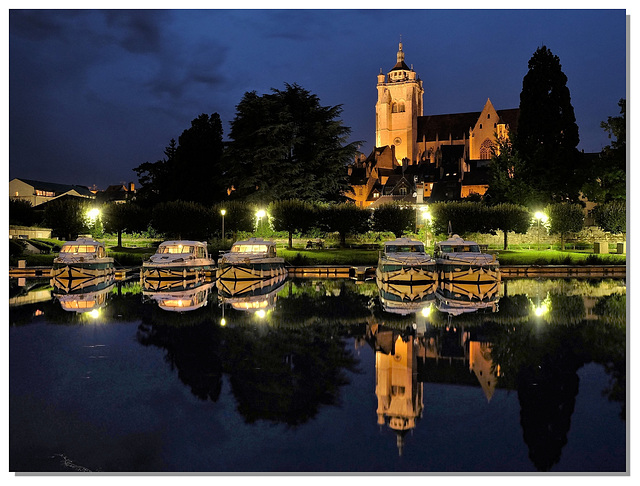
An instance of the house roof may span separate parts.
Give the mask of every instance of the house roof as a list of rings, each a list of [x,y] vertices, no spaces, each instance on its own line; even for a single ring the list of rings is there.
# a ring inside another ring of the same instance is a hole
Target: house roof
[[[474,170],[469,172],[465,172],[463,177],[462,184],[463,186],[480,185],[488,185],[490,178],[489,167],[479,167]]]
[[[93,193],[86,186],[63,184],[40,181],[35,180],[16,178],[26,184],[30,185],[36,189],[55,193],[57,195],[62,194],[74,190],[79,194],[83,196],[92,197]]]

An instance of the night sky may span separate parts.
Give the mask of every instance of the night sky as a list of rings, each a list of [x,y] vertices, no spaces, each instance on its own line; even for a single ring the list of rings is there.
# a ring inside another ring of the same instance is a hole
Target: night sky
[[[423,81],[425,115],[481,111],[488,97],[497,109],[518,108],[523,76],[528,72],[528,61],[539,46],[546,45],[560,60],[568,85],[580,132],[579,150],[598,152],[610,142],[599,123],[619,113],[618,100],[626,97],[626,10],[391,10],[11,10],[9,16],[9,179],[16,177],[105,188],[109,185],[138,180],[133,168],[146,161],[157,162],[171,139],[177,138],[200,113],[220,113],[226,139],[236,106],[246,91],[263,94],[296,83],[319,97],[321,105],[343,105],[342,122],[352,129],[352,140],[363,140],[361,151],[368,155],[373,149],[377,74],[393,68],[401,36],[407,64],[413,67]]]

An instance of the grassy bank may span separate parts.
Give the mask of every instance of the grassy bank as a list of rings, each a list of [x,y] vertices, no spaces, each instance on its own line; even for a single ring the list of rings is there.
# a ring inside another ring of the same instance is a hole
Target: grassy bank
[[[597,255],[585,250],[540,250],[517,249],[519,250],[490,250],[491,253],[496,253],[501,265],[586,265],[593,264],[622,265],[626,264],[626,255],[610,254],[603,254]],[[297,266],[312,265],[335,265],[376,266],[379,251],[375,249],[347,248],[307,249],[300,247],[289,250],[282,244],[278,245],[278,256],[283,257],[288,264]],[[108,255],[114,258],[117,266],[138,266],[155,252],[155,246],[147,246],[146,241],[144,245],[138,244],[123,247],[107,246]],[[16,266],[18,260],[26,260],[28,266],[50,266],[57,253],[58,248],[51,242],[51,252],[47,254],[26,254],[10,257],[10,266]],[[213,247],[209,249],[216,258],[218,254],[217,249]]]

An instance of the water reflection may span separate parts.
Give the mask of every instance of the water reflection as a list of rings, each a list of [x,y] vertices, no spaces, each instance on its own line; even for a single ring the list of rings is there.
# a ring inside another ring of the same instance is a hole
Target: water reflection
[[[69,278],[58,276],[51,279],[53,290],[52,294],[59,303],[63,310],[78,313],[87,313],[96,319],[100,315],[100,311],[106,306],[107,299],[115,285],[115,278],[113,274],[87,278]]]
[[[218,295],[224,312],[225,304],[231,306],[233,309],[255,313],[260,317],[265,317],[267,311],[274,309],[278,295],[285,283],[287,275],[283,274],[264,279],[217,280]]]
[[[189,312],[206,306],[209,300],[210,294],[215,283],[204,279],[182,283],[176,286],[174,281],[163,282],[159,280],[150,280],[142,278],[143,292],[143,297],[148,300],[153,301],[163,310],[171,312]]]
[[[500,390],[517,393],[522,439],[527,447],[531,463],[539,471],[549,471],[559,462],[568,439],[580,384],[577,372],[588,363],[602,364],[611,380],[602,394],[620,406],[620,418],[626,418],[626,288],[624,280],[508,280],[494,286],[469,284],[397,291],[370,283],[355,283],[349,280],[282,279],[263,286],[248,285],[231,289],[208,283],[181,290],[146,288],[144,282],[110,283],[103,288],[66,293],[54,285],[52,300],[28,299],[17,289],[11,288],[10,324],[24,325],[46,317],[48,323],[76,323],[61,297],[76,299],[78,310],[99,296],[104,322],[136,321],[138,345],[162,349],[167,372],[174,372],[197,399],[212,402],[221,400],[223,386],[229,386],[237,412],[248,425],[261,421],[300,427],[314,419],[322,420],[323,409],[342,406],[354,377],[367,372],[357,354],[366,345],[375,353],[375,386],[372,381],[369,395],[376,400],[360,411],[393,435],[400,455],[421,447],[410,433],[437,427],[431,420],[433,411],[425,406],[424,385],[447,387],[465,387],[492,407]],[[270,310],[258,323],[254,312],[264,309]],[[43,293],[43,286],[34,286],[34,291]],[[189,312],[165,312],[171,308]],[[219,326],[224,315],[228,325]],[[189,304],[174,305],[179,299]],[[217,300],[221,305],[206,305]]]

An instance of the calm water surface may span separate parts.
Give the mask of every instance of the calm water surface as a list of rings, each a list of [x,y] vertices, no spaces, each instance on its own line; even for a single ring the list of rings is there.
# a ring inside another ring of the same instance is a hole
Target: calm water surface
[[[230,298],[208,283],[190,291],[144,289],[139,282],[115,282],[101,290],[61,295],[46,282],[29,280],[22,286],[10,281],[9,332],[10,471],[19,472],[380,472],[626,472],[626,285],[624,280],[503,280],[497,294],[478,297],[461,291],[428,293],[410,303],[381,292],[375,283],[344,280],[290,279],[244,297]]]

